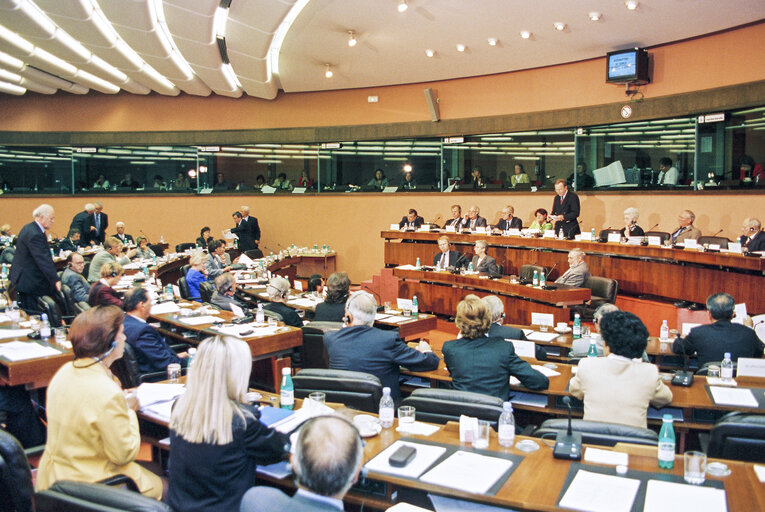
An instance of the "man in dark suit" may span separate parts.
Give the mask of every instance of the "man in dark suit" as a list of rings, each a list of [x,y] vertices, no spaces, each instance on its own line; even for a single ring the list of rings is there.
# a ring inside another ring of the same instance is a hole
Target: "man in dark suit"
[[[132,236],[125,233],[125,224],[121,221],[116,223],[116,229],[117,233],[113,236],[119,240],[123,244],[134,244],[134,240]]]
[[[672,348],[674,353],[692,355],[696,352],[699,366],[700,367],[709,362],[718,362],[722,360],[726,352],[731,353],[731,359],[735,362],[739,357],[754,358],[763,358],[763,345],[753,329],[739,324],[732,323],[735,306],[734,298],[726,293],[716,293],[707,298],[706,304],[708,312],[714,323],[693,328],[685,338],[675,340]]]
[[[475,254],[471,262],[474,270],[483,273],[491,275],[489,276],[499,275],[500,273],[498,265],[495,259],[486,254],[487,242],[484,240],[477,240],[474,248]]]
[[[740,239],[742,246],[746,248],[748,252],[754,252],[765,251],[765,233],[761,229],[761,224],[759,220],[755,218],[746,218],[743,224],[742,235]]]
[[[259,245],[261,237],[261,233],[258,222],[257,218],[250,216],[250,210],[249,206],[241,206],[242,218],[242,223],[246,223],[246,225],[249,229],[255,244],[256,249]]]
[[[414,209],[410,209],[407,215],[403,217],[399,223],[399,229],[415,230],[419,229],[424,223],[424,218],[418,215],[417,211]]]
[[[461,227],[462,223],[462,219],[461,206],[457,204],[451,205],[452,218],[446,221],[445,226],[444,224],[444,229],[450,226],[454,226],[456,230],[456,228]]]
[[[562,228],[565,239],[572,239],[581,232],[579,227],[578,218],[580,214],[580,202],[576,193],[569,190],[565,180],[559,178],[555,183],[555,189],[556,195],[553,202],[552,213],[550,217],[555,223],[554,227],[556,235],[560,233]]]
[[[243,497],[239,512],[270,512],[276,510],[300,512],[335,512],[344,510],[342,498],[357,479],[361,466],[363,454],[363,446],[359,433],[354,426],[346,420],[336,416],[321,416],[303,424],[298,433],[293,453],[290,457],[298,489],[292,498],[280,490],[267,486],[252,487]]]
[[[236,226],[230,232],[238,236],[238,248],[243,252],[257,248],[253,236],[252,231],[247,223],[244,223],[242,219],[242,215],[239,211],[235,211],[232,216]]]
[[[95,206],[91,203],[87,203],[84,207],[84,211],[78,213],[74,216],[69,229],[76,229],[81,233],[80,242],[81,246],[86,247],[91,244],[91,241],[94,240],[95,232],[92,216],[95,211]]]
[[[346,303],[346,318],[348,326],[336,331],[325,334],[324,341],[329,357],[329,368],[365,372],[377,376],[385,387],[390,387],[393,400],[398,401],[401,397],[399,387],[399,367],[403,366],[412,371],[429,371],[438,368],[439,359],[431,350],[427,343],[422,342],[417,349],[407,346],[398,336],[397,331],[383,330],[373,327],[377,306],[374,296],[366,292],[355,292]]]
[[[80,245],[81,234],[78,229],[71,229],[68,234],[67,238],[60,240],[57,246],[58,251],[68,251],[75,252]]]
[[[108,215],[103,212],[103,206],[101,202],[94,202],[94,212],[92,218],[92,224],[95,229],[93,232],[93,240],[100,244],[104,243],[106,230],[108,226]]]
[[[61,285],[46,238],[45,231],[50,229],[55,219],[55,213],[52,206],[44,204],[36,208],[33,213],[34,221],[24,226],[20,232],[16,242],[16,249],[10,272],[11,283],[15,286],[21,307],[29,314],[40,314],[37,302],[38,297],[46,295],[53,295],[61,291]]]
[[[469,229],[472,231],[479,227],[486,227],[488,224],[485,218],[479,216],[480,210],[478,206],[471,206],[464,218],[463,217],[462,227]]]
[[[506,231],[510,229],[522,229],[522,222],[520,218],[514,217],[514,209],[512,205],[508,205],[502,209],[502,217],[495,227],[495,231]]]
[[[188,361],[186,353],[176,354],[169,346],[164,338],[157,329],[147,323],[153,302],[144,288],[133,288],[126,293],[123,302],[123,308],[126,314],[123,320],[123,324],[126,341],[134,350],[139,373],[143,374],[165,371],[168,365],[172,363],[177,363],[185,367]]]
[[[452,268],[462,268],[467,266],[468,260],[461,252],[450,250],[450,242],[447,236],[441,236],[438,241],[439,252],[434,255],[433,262],[433,266],[443,269]]]

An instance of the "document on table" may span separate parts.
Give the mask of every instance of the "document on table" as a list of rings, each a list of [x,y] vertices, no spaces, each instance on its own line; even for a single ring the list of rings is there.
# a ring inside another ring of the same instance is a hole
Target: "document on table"
[[[755,473],[760,482],[765,483],[765,465],[754,464],[753,468]]]
[[[370,471],[383,473],[412,478],[417,478],[429,468],[446,451],[446,447],[407,442],[399,440],[380,453],[366,464],[365,468]],[[417,450],[416,456],[407,466],[399,468],[391,466],[388,461],[389,457],[401,446],[409,446]]]
[[[559,503],[559,507],[590,512],[630,512],[638,490],[640,486],[640,480],[629,478],[601,474],[583,470],[579,470],[572,481]]]
[[[308,298],[297,298],[299,299],[290,300],[288,303],[291,305],[295,305],[300,307],[309,308],[315,307],[315,306],[322,301],[318,301]]]
[[[387,323],[397,323],[395,324],[401,323],[412,320],[416,320],[418,318],[416,317],[410,317],[393,315],[383,320],[383,321]]]
[[[165,303],[156,304],[151,307],[151,314],[155,315],[179,312],[181,308],[174,302],[163,302]]]
[[[508,508],[494,506],[475,502],[441,496],[431,493],[427,494],[434,507],[436,512],[507,512]],[[394,512],[410,512],[410,509],[401,509]],[[418,512],[423,509],[417,507],[411,511],[415,510]],[[396,507],[389,508],[387,512],[393,511]]]
[[[25,338],[28,334],[32,332],[32,329],[0,329],[0,339]]]
[[[174,401],[166,401],[152,404],[146,407],[141,408],[141,412],[145,415],[160,421],[169,422],[171,418],[171,414]]]
[[[709,388],[716,405],[728,405],[748,407],[758,407],[758,402],[750,389],[736,389],[723,387],[711,386]]]
[[[554,340],[560,335],[557,332],[547,333],[536,331],[526,335],[526,336],[529,341],[533,341],[548,342]]]
[[[179,318],[179,321],[187,325],[197,326],[199,325],[210,324],[218,321],[218,318],[208,315],[193,317],[183,317]]]
[[[725,491],[717,488],[679,483],[654,480],[648,480],[643,512],[674,512],[680,510],[692,510],[696,512],[723,512],[727,510]]]
[[[586,447],[584,455],[584,461],[594,463],[614,465],[615,466],[621,465],[628,466],[629,457],[627,453],[601,449],[590,447]]]
[[[11,361],[19,361],[33,359],[61,354],[62,352],[52,347],[44,346],[34,342],[14,341],[4,343],[0,343],[0,355]]]
[[[548,377],[552,377],[560,375],[560,372],[557,371],[547,367],[540,365],[531,365],[532,368],[537,371]]]
[[[172,401],[185,392],[185,384],[159,383],[141,383],[136,390],[138,400],[141,407],[143,408],[152,404],[163,402]]]
[[[246,337],[265,336],[272,335],[284,330],[284,327],[273,326],[269,327],[255,327],[250,324],[237,325],[234,324],[230,325],[226,325],[212,326],[211,329],[223,334],[241,338]],[[252,331],[247,334],[241,334],[248,331]]]
[[[513,465],[512,460],[459,450],[419,478],[421,481],[476,494],[486,493]]]

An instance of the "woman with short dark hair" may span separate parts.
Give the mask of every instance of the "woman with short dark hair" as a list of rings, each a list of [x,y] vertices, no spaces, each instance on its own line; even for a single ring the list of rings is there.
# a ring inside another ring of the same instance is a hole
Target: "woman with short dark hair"
[[[314,321],[328,321],[341,322],[344,315],[345,305],[349,294],[350,280],[345,272],[338,272],[330,275],[327,281],[327,293],[325,301],[316,306],[315,311]]]

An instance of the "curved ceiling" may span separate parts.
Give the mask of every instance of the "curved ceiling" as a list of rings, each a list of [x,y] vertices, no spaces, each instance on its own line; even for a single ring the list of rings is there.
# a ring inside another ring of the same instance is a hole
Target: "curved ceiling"
[[[529,1],[525,0],[389,0],[0,0],[0,93],[21,95],[27,92],[85,94],[91,90],[110,95],[122,90],[133,94],[250,96],[273,100],[282,89],[285,93],[381,86],[493,74],[601,57],[608,51],[636,46],[646,47],[702,35],[765,19],[765,3],[760,0],[590,0],[586,3],[568,0]],[[599,13],[598,21],[590,20],[590,13]],[[357,43],[350,47],[351,32]]]

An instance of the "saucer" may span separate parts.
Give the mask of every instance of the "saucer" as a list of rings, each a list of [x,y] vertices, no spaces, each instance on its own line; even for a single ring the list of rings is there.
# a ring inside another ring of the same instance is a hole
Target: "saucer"
[[[353,423],[358,430],[360,435],[365,438],[368,437],[372,437],[377,435],[381,432],[382,428],[377,417],[365,414],[361,414],[354,416]]]
[[[561,334],[565,334],[566,333],[571,332],[571,328],[569,327],[564,328],[566,329],[560,329],[557,327],[555,327],[554,330],[559,333]]]

